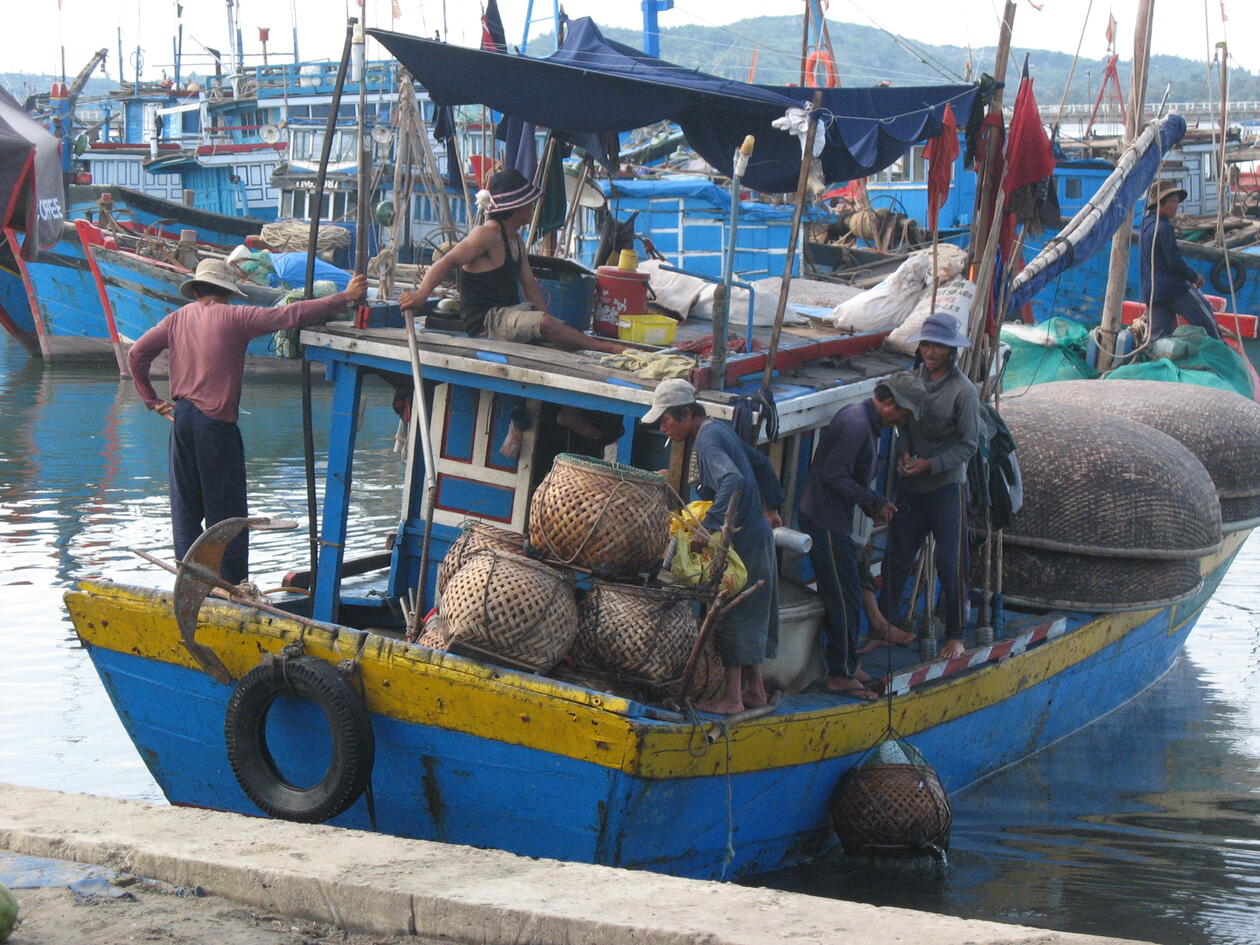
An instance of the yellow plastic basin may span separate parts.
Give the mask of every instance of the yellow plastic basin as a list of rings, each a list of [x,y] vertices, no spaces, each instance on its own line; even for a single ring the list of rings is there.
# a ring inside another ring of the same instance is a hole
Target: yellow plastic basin
[[[661,346],[671,345],[675,339],[678,323],[670,317],[652,314],[622,316],[618,322],[618,339],[625,341]]]

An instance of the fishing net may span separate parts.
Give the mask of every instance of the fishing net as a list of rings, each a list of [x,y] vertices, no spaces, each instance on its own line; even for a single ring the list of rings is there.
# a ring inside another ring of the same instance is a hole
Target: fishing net
[[[1011,348],[1011,354],[1003,378],[1003,391],[1009,392],[1052,381],[1096,377],[1096,373],[1086,362],[1089,334],[1087,328],[1068,319],[1056,317],[1035,325],[1008,322],[1001,327],[1000,340]]]
[[[1157,340],[1151,349],[1155,360],[1121,366],[1108,374],[1108,379],[1170,381],[1232,391],[1248,398],[1255,396],[1250,375],[1241,357],[1224,343],[1210,336],[1199,326],[1181,325],[1169,336]]]

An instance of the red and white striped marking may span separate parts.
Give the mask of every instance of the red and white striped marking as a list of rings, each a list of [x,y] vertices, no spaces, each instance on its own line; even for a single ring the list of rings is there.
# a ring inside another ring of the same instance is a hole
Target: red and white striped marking
[[[1066,618],[1060,617],[1039,622],[1014,637],[997,641],[992,644],[967,651],[960,657],[950,660],[939,660],[931,663],[919,664],[892,676],[890,682],[887,677],[872,684],[881,692],[891,691],[897,695],[904,695],[915,687],[934,680],[958,674],[991,662],[998,662],[1026,651],[1031,645],[1061,636],[1066,630]]]

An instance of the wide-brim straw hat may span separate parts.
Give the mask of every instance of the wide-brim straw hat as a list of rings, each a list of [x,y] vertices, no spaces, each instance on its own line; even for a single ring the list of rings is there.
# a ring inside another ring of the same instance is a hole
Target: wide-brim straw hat
[[[1176,194],[1181,201],[1185,201],[1188,195],[1186,190],[1182,189],[1176,182],[1167,180],[1153,182],[1148,191],[1147,210],[1156,209],[1161,202],[1169,195]]]
[[[192,294],[192,287],[199,283],[238,297],[244,297],[244,294],[236,284],[226,263],[220,260],[209,259],[200,261],[193,276],[181,284],[179,292],[186,299],[195,300],[196,296]]]

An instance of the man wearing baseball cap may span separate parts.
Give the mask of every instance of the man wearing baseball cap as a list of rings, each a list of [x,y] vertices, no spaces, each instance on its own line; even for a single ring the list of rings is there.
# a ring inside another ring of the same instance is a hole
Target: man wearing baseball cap
[[[723,526],[728,507],[738,490],[732,545],[746,566],[748,588],[763,580],[763,585],[725,615],[716,633],[719,652],[725,669],[724,691],[717,698],[696,704],[699,710],[728,715],[767,704],[768,698],[761,675],[761,664],[778,653],[778,572],[772,529],[782,524],[778,510],[784,499],[782,488],[768,458],[742,441],[727,424],[709,418],[703,405],[697,402],[695,388],[683,379],[666,379],[657,386],[651,408],[641,421],[646,425],[659,422],[661,431],[674,442],[693,440],[702,496],[713,501],[702,525],[715,535]]]
[[[1197,290],[1204,284],[1203,276],[1195,271],[1186,263],[1177,247],[1172,221],[1187,193],[1174,182],[1163,180],[1152,183],[1148,196],[1147,213],[1142,222],[1139,243],[1141,281],[1141,299],[1147,306],[1149,332],[1151,341],[1172,333],[1176,327],[1176,320],[1179,315],[1190,324],[1200,326],[1212,337],[1220,339],[1220,332],[1209,304]]]
[[[529,223],[541,191],[515,169],[506,169],[491,176],[487,190],[478,193],[478,206],[485,205],[487,220],[431,265],[417,289],[400,296],[402,310],[418,310],[449,275],[457,272],[464,329],[469,335],[529,344],[549,343],[566,351],[589,350],[620,354],[626,346],[581,332],[548,314],[542,289],[529,264],[528,253],[518,230]]]
[[[854,507],[859,508],[879,525],[891,522],[897,507],[872,487],[882,430],[919,418],[926,392],[921,380],[908,371],[889,376],[876,385],[872,398],[841,408],[820,433],[799,510],[799,527],[813,539],[810,557],[825,612],[822,625],[823,647],[828,676],[823,686],[829,691],[867,701],[877,698],[859,675],[857,639],[860,622],[862,591],[857,549],[852,539]],[[884,622],[870,626],[868,636],[876,645],[908,644],[914,637]]]

